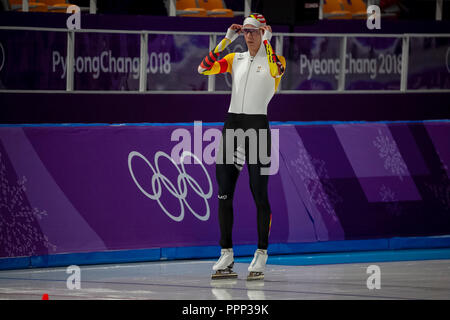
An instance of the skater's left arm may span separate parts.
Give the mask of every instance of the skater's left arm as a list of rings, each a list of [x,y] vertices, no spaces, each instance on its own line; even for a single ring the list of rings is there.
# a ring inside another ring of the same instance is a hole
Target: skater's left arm
[[[276,79],[281,78],[285,71],[286,67],[286,62],[284,56],[279,56],[275,54],[271,45],[270,40],[272,36],[272,31],[270,26],[265,26],[260,28],[264,31],[262,39],[266,52],[268,60],[271,76]]]

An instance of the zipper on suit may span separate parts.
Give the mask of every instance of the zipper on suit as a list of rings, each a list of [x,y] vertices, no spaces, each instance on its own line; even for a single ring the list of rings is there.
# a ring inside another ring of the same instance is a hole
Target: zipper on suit
[[[248,80],[250,69],[253,61],[255,57],[251,57],[250,55],[250,63],[248,65],[246,79],[244,87],[244,89],[242,101],[242,114],[244,109],[245,96],[246,92],[246,88]]]

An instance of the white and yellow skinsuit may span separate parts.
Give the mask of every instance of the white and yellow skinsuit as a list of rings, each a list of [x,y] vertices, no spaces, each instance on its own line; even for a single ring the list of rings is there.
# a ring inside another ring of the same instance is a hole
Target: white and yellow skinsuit
[[[229,28],[225,37],[203,60],[198,69],[199,74],[209,75],[227,72],[231,73],[233,79],[231,100],[227,115],[222,132],[221,145],[219,153],[222,161],[216,163],[216,178],[218,185],[218,217],[221,235],[220,237],[221,255],[218,261],[213,266],[214,273],[211,278],[234,278],[238,275],[231,270],[234,264],[232,236],[233,220],[233,196],[239,174],[245,161],[249,172],[249,184],[257,209],[257,219],[258,249],[255,253],[254,258],[248,269],[249,273],[247,280],[259,280],[264,278],[264,270],[268,255],[267,254],[272,217],[268,194],[268,170],[271,162],[262,161],[260,157],[255,162],[249,161],[254,153],[261,154],[261,148],[265,149],[270,160],[271,153],[271,133],[267,115],[267,107],[278,86],[286,66],[285,59],[274,54],[270,42],[271,34],[268,30],[264,30],[260,47],[255,56],[251,57],[249,51],[241,53],[231,53],[219,60],[219,55],[238,35],[235,31]],[[258,134],[255,141],[241,141],[229,148],[230,137],[227,138],[227,132],[235,132],[251,130],[267,133],[263,135]],[[244,20],[243,26],[250,24],[263,32],[260,28],[266,25],[264,17],[259,14],[252,14]],[[259,146],[252,151],[251,145]],[[231,162],[227,162],[226,158],[231,158]]]
[[[267,106],[277,89],[286,67],[286,62],[284,56],[278,56],[274,53],[269,41],[270,41],[272,34],[266,29],[262,37],[261,45],[256,55],[253,58],[248,51],[240,53],[231,53],[219,60],[217,60],[218,55],[233,41],[239,36],[233,29],[228,29],[226,36],[205,58],[198,69],[199,73],[206,75],[210,75],[228,72],[232,74],[232,93],[230,105],[228,113],[261,114],[267,114]]]

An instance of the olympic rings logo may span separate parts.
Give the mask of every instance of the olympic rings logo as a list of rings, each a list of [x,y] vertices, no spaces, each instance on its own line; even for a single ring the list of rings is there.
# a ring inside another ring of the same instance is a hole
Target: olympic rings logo
[[[128,167],[132,178],[135,184],[144,195],[153,200],[156,200],[161,208],[168,217],[175,221],[179,222],[184,219],[185,205],[195,217],[202,221],[208,220],[210,216],[210,210],[208,200],[212,195],[213,189],[210,177],[206,169],[197,156],[185,150],[180,157],[181,170],[177,164],[170,156],[159,150],[154,157],[155,168],[141,153],[134,151],[129,153],[128,158]],[[138,182],[134,174],[132,167],[132,161],[134,157],[140,158],[150,167],[153,172],[151,179],[152,193],[147,192]],[[206,193],[202,189],[196,180],[186,172],[183,161],[187,157],[191,157],[202,167],[207,179],[209,188]],[[178,215],[171,214],[162,204],[160,199],[162,192],[162,184],[168,190],[170,194],[179,200],[181,211]],[[161,174],[158,163],[160,157],[164,157],[171,161],[171,162],[178,171],[177,186],[174,185],[168,178]],[[203,216],[195,212],[186,200],[188,190],[187,185],[188,185],[192,188],[194,192],[204,200],[206,207],[206,212]]]

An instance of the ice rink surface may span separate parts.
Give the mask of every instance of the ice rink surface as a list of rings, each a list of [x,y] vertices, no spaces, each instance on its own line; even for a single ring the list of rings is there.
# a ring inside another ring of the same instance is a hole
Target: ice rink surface
[[[181,260],[177,261],[81,266],[80,282],[81,289],[67,289],[67,280],[70,274],[66,273],[66,267],[56,268],[28,269],[0,271],[0,299],[33,299],[40,300],[43,294],[48,294],[50,299],[143,299],[184,300],[249,299],[253,300],[318,299],[450,299],[450,260],[433,260],[371,263],[357,263],[299,266],[267,265],[265,281],[246,281],[248,263],[236,263],[234,270],[240,275],[236,280],[210,280],[214,260]],[[374,264],[380,267],[381,275],[381,289],[368,289],[367,281],[371,274],[367,274],[367,267]]]

